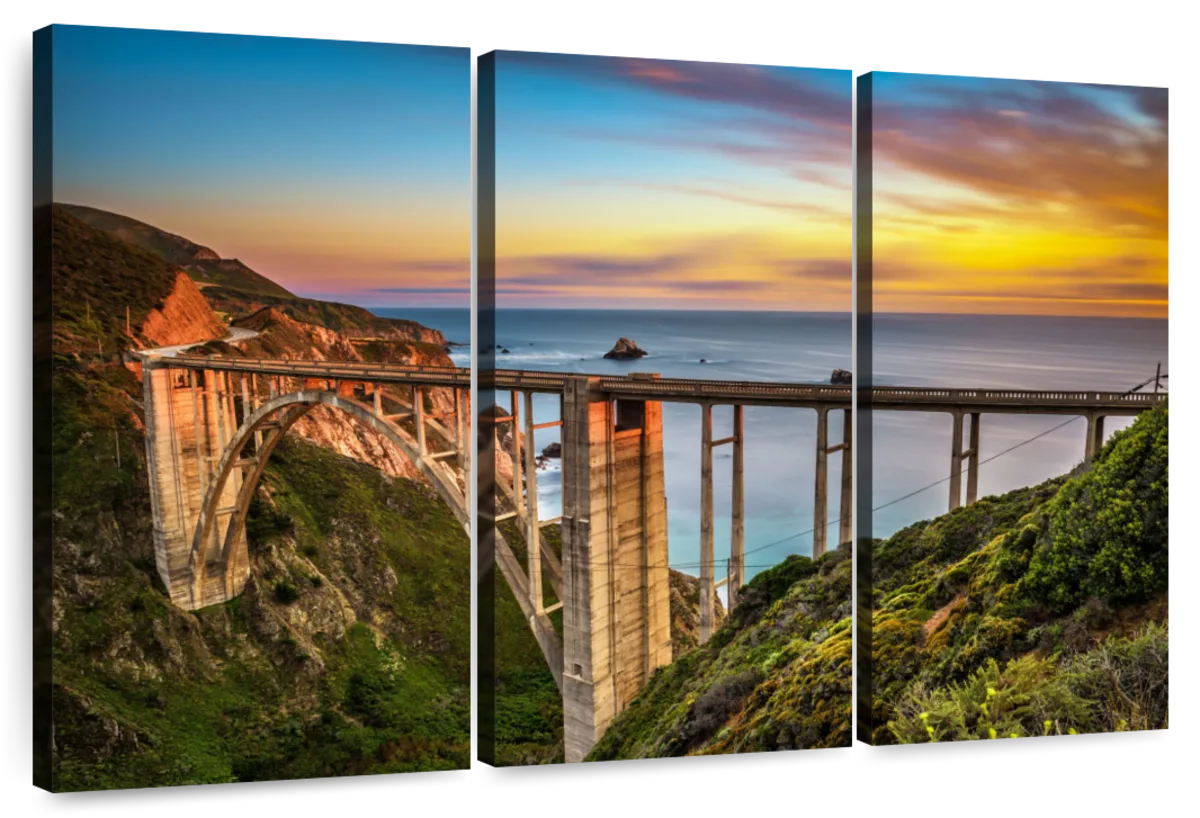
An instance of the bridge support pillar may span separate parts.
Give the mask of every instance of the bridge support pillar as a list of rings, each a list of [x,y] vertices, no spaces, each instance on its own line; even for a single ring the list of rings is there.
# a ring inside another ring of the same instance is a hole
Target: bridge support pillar
[[[953,511],[961,506],[962,496],[962,449],[963,415],[962,411],[953,411],[952,416],[953,420],[952,431],[949,491],[949,510]]]
[[[698,634],[699,644],[705,644],[712,635],[714,582],[714,526],[712,405],[704,402],[701,407],[701,496]]]
[[[968,434],[968,450],[964,455],[968,460],[966,495],[966,501],[968,505],[973,504],[978,499],[978,483],[980,440],[980,424],[981,414],[977,412],[971,412]],[[961,473],[961,463],[958,469]]]
[[[853,517],[853,450],[852,445],[853,423],[852,410],[845,410],[843,414],[843,433],[841,467],[841,488],[838,542],[839,546],[851,542]]]
[[[818,407],[817,412],[814,508],[812,558],[816,559],[824,555],[827,549],[828,506],[828,409]]]
[[[525,392],[525,460],[527,489],[525,493],[525,502],[527,558],[531,606],[536,615],[542,615],[545,609],[543,592],[541,558],[541,541],[536,480],[537,469],[534,431],[533,392]],[[514,493],[514,502],[520,504],[520,493]]]
[[[1085,452],[1084,463],[1090,463],[1099,452],[1103,445],[1105,436],[1104,429],[1105,416],[1092,412],[1087,415],[1087,428],[1085,444]]]
[[[614,717],[635,697],[654,669],[671,661],[667,524],[663,463],[661,403],[653,401],[613,401],[598,391],[594,379],[573,376],[566,382],[563,406],[563,682],[565,757],[568,762],[582,761]]]
[[[240,591],[250,573],[243,535],[234,553],[239,556],[226,572],[218,568],[222,545],[211,546],[205,558],[199,599],[193,599],[189,559],[194,535],[215,464],[223,450],[227,428],[231,437],[236,425],[231,384],[222,373],[209,371],[191,372],[169,368],[152,359],[143,365],[147,459],[153,517],[156,568],[174,604],[190,609],[228,600],[227,582]],[[241,483],[241,472],[234,472],[221,494],[220,508],[233,508]]]
[[[744,570],[744,521],[745,513],[744,490],[744,453],[743,448],[744,428],[743,407],[736,404],[733,408],[732,453],[731,523],[731,546],[728,585],[728,610],[732,611],[738,601],[738,592],[745,581]]]

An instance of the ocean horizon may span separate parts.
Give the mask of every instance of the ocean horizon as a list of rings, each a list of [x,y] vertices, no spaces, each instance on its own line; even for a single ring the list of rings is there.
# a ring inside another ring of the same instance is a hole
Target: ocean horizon
[[[598,374],[658,373],[666,377],[827,383],[834,368],[852,369],[850,312],[502,308],[497,309],[498,367]],[[1153,376],[1159,361],[1167,373],[1167,319],[926,313],[878,313],[873,316],[875,384],[970,388],[1125,390]],[[811,555],[815,413],[801,409],[747,407],[745,414],[746,563],[749,577],[792,554]],[[873,504],[877,508],[949,474],[950,417],[939,413],[879,412],[874,415]],[[700,423],[699,407],[665,403],[663,419],[671,567],[693,575],[698,574]],[[1008,491],[1065,473],[1082,461],[1084,424],[1079,420],[980,467],[980,496]],[[981,458],[986,459],[1066,420],[1058,416],[984,415],[981,426]],[[949,490],[944,482],[874,514],[873,536],[885,537],[910,524],[946,513]],[[730,452],[718,449],[714,455],[716,574],[723,577],[730,536]],[[470,310],[463,308],[371,308],[375,314],[412,319],[443,332],[448,341],[470,340]],[[561,514],[561,462],[539,474],[539,508],[546,519]],[[630,337],[650,354],[633,362],[602,358],[620,336]],[[536,423],[558,419],[558,400],[541,394],[534,401]],[[731,430],[731,408],[714,409],[714,437],[724,437]],[[829,542],[837,540],[838,493],[830,489]],[[537,451],[560,439],[556,428],[535,433]],[[830,416],[830,441],[841,440],[841,412]],[[469,365],[469,345],[451,350],[456,364]],[[840,457],[830,457],[830,487],[840,479]],[[1109,418],[1106,434],[1128,426],[1130,419]],[[507,408],[507,394],[497,398]]]

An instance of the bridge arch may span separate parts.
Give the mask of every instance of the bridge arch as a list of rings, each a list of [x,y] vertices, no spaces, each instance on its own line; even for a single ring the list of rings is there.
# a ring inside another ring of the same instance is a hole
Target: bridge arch
[[[328,406],[346,414],[362,425],[383,435],[425,476],[468,533],[470,529],[470,516],[467,499],[450,468],[443,462],[429,457],[404,429],[393,422],[376,414],[370,406],[330,391],[303,389],[269,399],[247,416],[226,446],[205,493],[188,558],[189,584],[194,608],[201,604],[204,583],[210,572],[206,557],[206,548],[222,513],[228,512],[217,569],[223,579],[227,599],[240,591],[234,585],[236,580],[233,569],[236,548],[245,547],[242,535],[249,505],[272,453],[292,426],[317,406]],[[220,504],[230,477],[239,469],[245,469],[232,509],[221,510]],[[244,457],[247,446],[261,436],[251,457]]]

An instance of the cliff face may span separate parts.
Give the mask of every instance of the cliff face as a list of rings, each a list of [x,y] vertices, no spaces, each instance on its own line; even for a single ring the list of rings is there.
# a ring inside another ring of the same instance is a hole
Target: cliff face
[[[325,327],[295,320],[275,307],[265,307],[235,322],[236,326],[257,330],[260,335],[240,345],[246,356],[299,360],[365,361],[430,366],[454,366],[443,347],[400,339],[389,341],[376,340],[368,344],[357,343],[342,333]],[[294,428],[295,433],[319,445],[378,468],[386,474],[416,480],[424,479],[417,470],[387,438],[365,427],[334,409],[319,406],[298,422]],[[426,409],[435,413],[451,412],[454,408],[453,391],[442,389],[429,390]],[[388,395],[398,402],[392,409],[408,408],[412,396],[394,388]]]
[[[150,311],[140,329],[141,336],[148,345],[158,347],[200,342],[222,338],[226,333],[226,327],[213,311],[194,282],[186,273],[179,271],[175,277],[173,289],[160,306]]]
[[[669,573],[672,653],[674,657],[678,657],[699,645],[699,579],[671,569]],[[726,613],[719,597],[714,595],[714,625],[718,627],[725,621]]]
[[[372,341],[404,341],[435,345],[444,349],[447,342],[441,331],[426,327],[414,321],[377,316],[362,307],[340,303],[293,297],[271,296],[218,286],[205,288],[205,294],[217,310],[238,316],[246,316],[238,321],[253,321],[252,315],[268,307],[298,322],[325,327],[338,332],[358,343],[368,344]]]

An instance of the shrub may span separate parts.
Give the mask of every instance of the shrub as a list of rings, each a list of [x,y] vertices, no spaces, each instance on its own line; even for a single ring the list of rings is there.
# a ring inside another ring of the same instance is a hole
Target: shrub
[[[274,586],[274,596],[277,602],[284,605],[289,605],[295,602],[299,598],[300,594],[296,586],[286,580],[278,580]]]
[[[1106,445],[1090,470],[1067,482],[1046,509],[1046,522],[1030,561],[1022,588],[1031,599],[1057,612],[1069,611],[1092,597],[1113,604],[1141,602],[1166,589],[1168,545],[1168,420],[1166,404],[1142,415],[1130,428],[1119,433]]]
[[[755,670],[747,670],[719,679],[697,698],[692,709],[692,717],[686,731],[689,743],[708,737],[727,721],[729,717],[741,709],[742,704],[759,682],[759,676]]]

